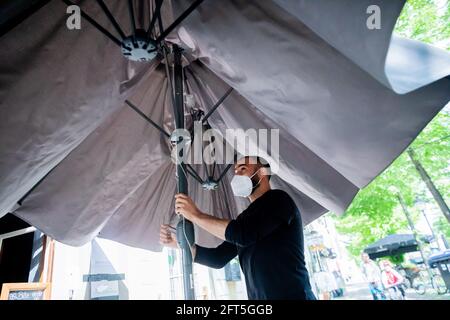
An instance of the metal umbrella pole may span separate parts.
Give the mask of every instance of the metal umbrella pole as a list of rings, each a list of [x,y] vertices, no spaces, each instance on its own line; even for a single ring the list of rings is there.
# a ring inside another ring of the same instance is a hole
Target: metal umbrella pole
[[[191,247],[195,241],[194,227],[191,221],[188,220],[181,216],[177,226],[177,240],[182,252],[183,278],[185,300],[195,300],[192,258]],[[174,60],[174,88],[175,92],[174,99],[174,113],[176,129],[185,129],[184,116],[183,82],[183,73],[181,59],[182,49],[175,45],[173,46]],[[182,162],[177,164],[178,193],[188,194],[188,187],[185,164]],[[180,141],[177,136],[176,152],[178,157],[183,158],[183,153],[185,150],[179,148],[187,143],[187,141]]]

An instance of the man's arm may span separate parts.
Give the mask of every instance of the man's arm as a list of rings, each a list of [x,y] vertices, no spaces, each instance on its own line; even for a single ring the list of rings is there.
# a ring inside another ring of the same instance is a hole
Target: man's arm
[[[278,196],[258,213],[244,216],[242,214],[237,220],[230,220],[217,218],[206,214],[200,211],[189,197],[183,194],[178,194],[175,196],[176,200],[175,205],[176,212],[219,238],[243,247],[250,245],[272,233],[283,224],[289,224],[293,217],[292,212],[296,209],[295,204],[287,194],[283,193]],[[281,208],[285,210],[278,210]]]
[[[191,246],[192,258],[194,262],[214,268],[221,268],[232,259],[237,255],[237,250],[236,246],[228,242],[224,242],[216,248],[207,248],[199,246],[195,244]],[[173,248],[179,248],[179,246],[175,234],[170,232],[170,226],[163,224],[160,229],[160,243],[165,246]]]
[[[194,245],[195,254],[193,260],[195,262],[209,267],[218,269],[222,268],[232,259],[237,255],[237,246],[225,241],[216,248],[207,248],[196,245]]]
[[[213,216],[203,213],[202,213],[195,217],[194,217],[192,222],[196,224],[203,229],[207,231],[220,239],[225,240],[225,231],[227,227],[231,220],[217,218]]]
[[[177,240],[175,232],[171,232],[176,228],[170,226],[169,224],[162,224],[160,227],[160,241],[158,242],[164,246],[176,249],[180,249],[180,247]],[[191,250],[192,259],[194,260],[196,255],[196,247],[194,243],[190,248]]]

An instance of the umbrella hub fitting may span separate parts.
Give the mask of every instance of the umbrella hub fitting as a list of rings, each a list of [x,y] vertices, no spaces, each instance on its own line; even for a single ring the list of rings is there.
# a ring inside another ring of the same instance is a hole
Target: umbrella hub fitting
[[[217,190],[218,188],[218,182],[212,178],[210,177],[209,177],[203,182],[202,186],[204,190],[210,191]]]
[[[153,39],[147,37],[146,33],[143,29],[138,29],[135,34],[127,37],[123,39],[121,47],[122,54],[128,59],[133,61],[148,62],[154,60],[158,53],[157,45]]]

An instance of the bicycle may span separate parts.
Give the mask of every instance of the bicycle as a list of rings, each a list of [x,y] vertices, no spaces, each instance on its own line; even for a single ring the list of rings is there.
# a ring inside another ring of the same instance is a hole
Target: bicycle
[[[402,282],[401,284],[387,288],[384,289],[384,294],[388,300],[405,300],[406,298],[404,294],[400,288],[400,286],[405,286]]]
[[[448,290],[445,282],[441,275],[437,273],[434,273],[431,280],[432,287],[436,290],[439,295],[443,295],[443,294],[447,293]]]
[[[414,288],[417,293],[421,295],[425,294],[428,289],[433,289],[440,295],[447,293],[447,288],[444,280],[441,275],[433,269],[431,271],[431,280],[430,275],[426,270],[421,270],[420,275],[414,279],[412,288]]]
[[[405,278],[405,282],[404,282],[406,287],[414,289],[416,293],[421,295],[425,294],[426,290],[426,281],[422,272],[423,271],[418,268],[403,268],[399,269],[399,271],[404,277]]]

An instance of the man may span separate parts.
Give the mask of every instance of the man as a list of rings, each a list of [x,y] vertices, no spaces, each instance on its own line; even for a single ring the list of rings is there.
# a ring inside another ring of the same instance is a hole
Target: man
[[[377,265],[374,261],[370,259],[369,255],[364,252],[361,254],[362,260],[362,266],[361,268],[366,280],[369,284],[369,288],[374,300],[385,300],[386,298],[383,292],[383,286],[381,282],[381,273]]]
[[[308,273],[305,267],[302,222],[299,211],[291,197],[285,192],[281,190],[271,190],[269,182],[270,177],[268,164],[264,165],[259,157],[244,157],[235,164],[235,175],[231,183],[232,188],[235,195],[248,197],[252,203],[236,219],[230,220],[217,218],[211,215],[201,212],[190,198],[183,194],[176,194],[175,211],[205,230],[219,238],[225,241],[216,248],[205,248],[194,244],[192,250],[194,262],[215,268],[222,268],[233,258],[238,255],[245,278],[248,296],[250,300],[269,299],[292,299],[315,300],[309,281]],[[160,238],[162,244],[177,247],[176,238],[168,231],[169,226],[163,225],[161,229]]]

